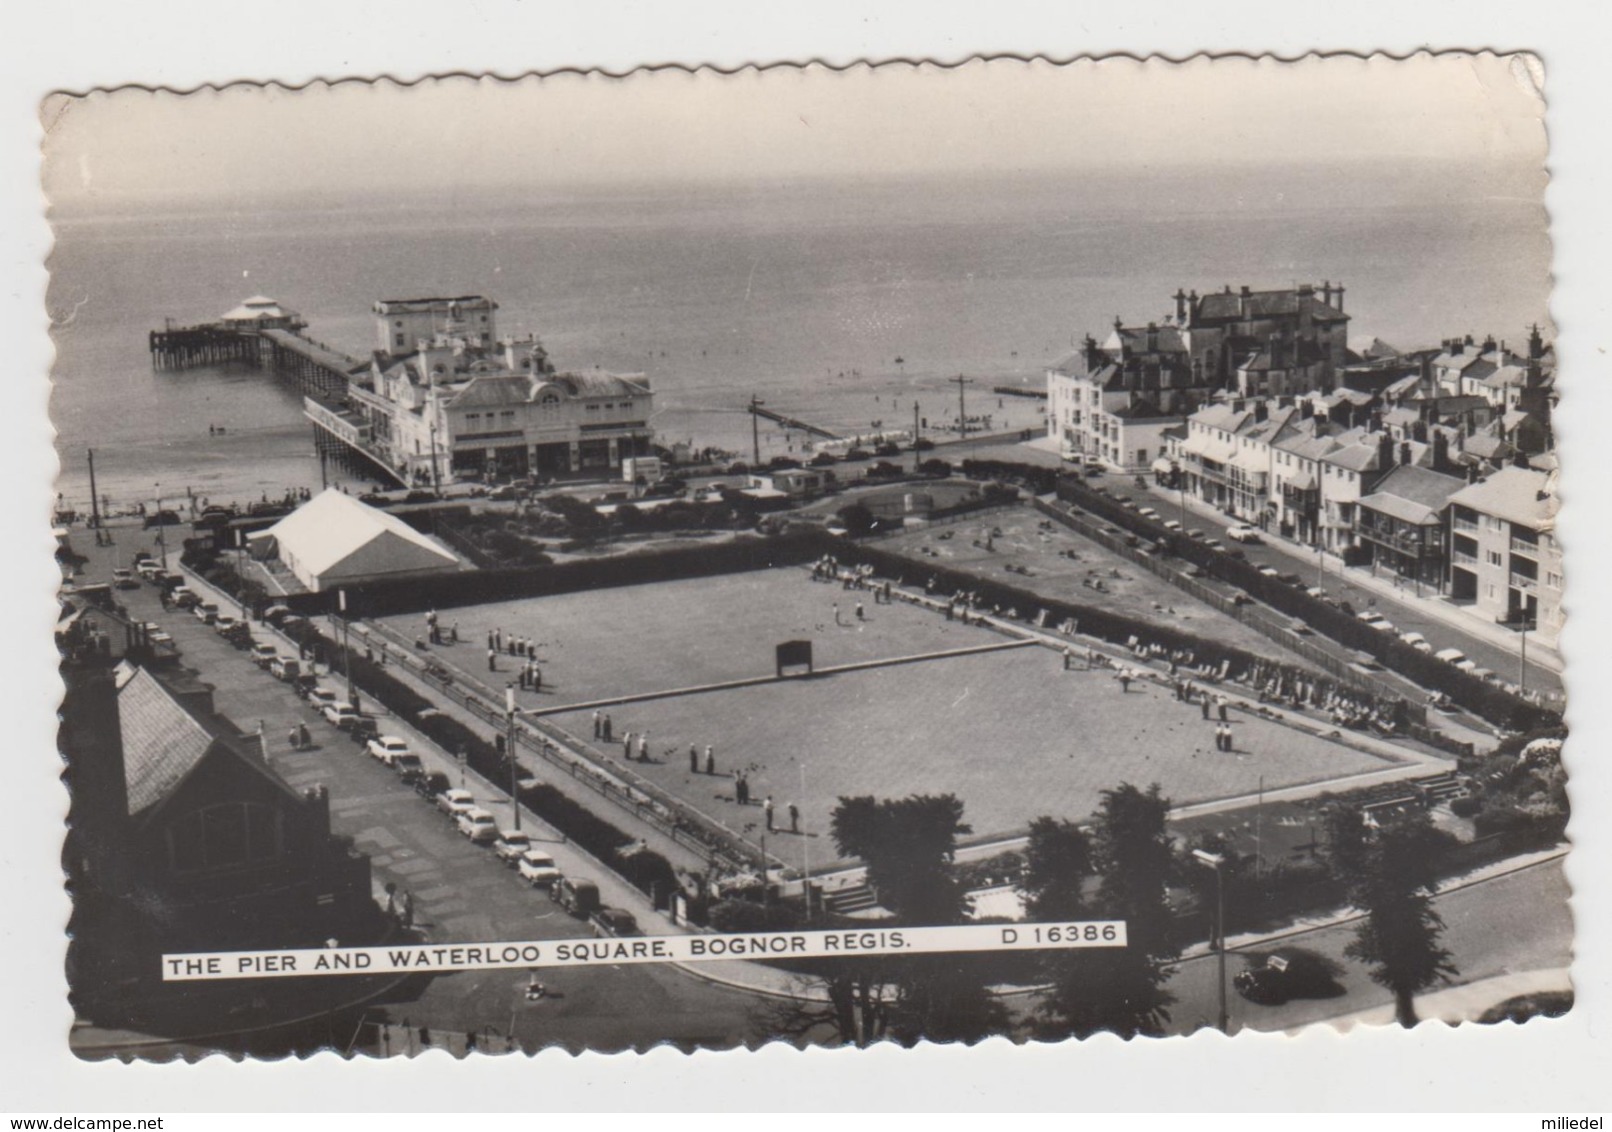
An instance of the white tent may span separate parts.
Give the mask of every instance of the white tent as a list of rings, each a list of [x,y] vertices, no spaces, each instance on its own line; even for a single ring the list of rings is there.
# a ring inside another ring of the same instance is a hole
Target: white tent
[[[332,488],[324,491],[273,526],[251,537],[255,557],[277,557],[308,590],[318,592],[361,582],[453,572],[461,568],[457,556],[397,518]]]

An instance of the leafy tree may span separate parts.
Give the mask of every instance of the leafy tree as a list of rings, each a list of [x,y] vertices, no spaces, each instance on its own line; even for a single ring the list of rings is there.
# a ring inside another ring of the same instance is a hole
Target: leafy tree
[[[1371,836],[1357,810],[1329,819],[1329,862],[1348,886],[1352,905],[1366,914],[1344,954],[1368,966],[1371,979],[1394,993],[1396,1019],[1406,1028],[1417,1025],[1414,997],[1441,979],[1458,973],[1449,953],[1439,944],[1444,922],[1432,906],[1441,862],[1451,840],[1448,834],[1435,828],[1427,811],[1417,810],[1395,819]]]
[[[853,503],[839,509],[837,515],[851,537],[858,537],[868,534],[874,526],[875,518],[872,512],[865,504]]]
[[[821,1031],[861,1047],[886,1038],[910,1045],[920,1040],[973,1042],[1005,1029],[1007,1011],[989,991],[979,956],[946,954],[911,956],[889,955],[824,960],[814,966],[827,1001],[783,1003],[768,1008],[762,1025],[779,1037],[803,1037]],[[963,820],[963,803],[951,795],[917,795],[902,799],[841,798],[832,818],[831,834],[840,853],[861,858],[880,903],[895,913],[894,924],[945,925],[966,920],[968,901],[952,870],[958,837],[972,831]]]
[[[1179,952],[1173,937],[1172,914],[1166,899],[1166,885],[1173,866],[1171,842],[1164,829],[1169,806],[1156,783],[1145,792],[1128,783],[1102,793],[1091,860],[1101,878],[1095,897],[1085,905],[1089,918],[1124,920],[1127,933],[1126,947],[1072,950],[1054,961],[1053,983],[1037,1007],[1038,1029],[1044,1037],[1085,1036],[1108,1030],[1124,1038],[1161,1035],[1174,997],[1164,988]],[[1070,880],[1057,885],[1037,881],[1040,891],[1069,895]],[[1075,863],[1072,852],[1062,858]]]
[[[1093,869],[1093,849],[1088,834],[1076,823],[1041,816],[1031,823],[1025,850],[1025,865],[1019,888],[1024,900],[1027,917],[1032,920],[1069,920],[1082,918],[1086,913],[1085,884]]]
[[[831,819],[831,834],[841,855],[859,857],[866,866],[868,882],[882,905],[913,923],[942,924],[961,922],[967,911],[965,894],[951,871],[958,838],[973,831],[963,820],[963,802],[950,794],[935,796],[916,795],[903,799],[878,801],[870,796],[842,798]]]

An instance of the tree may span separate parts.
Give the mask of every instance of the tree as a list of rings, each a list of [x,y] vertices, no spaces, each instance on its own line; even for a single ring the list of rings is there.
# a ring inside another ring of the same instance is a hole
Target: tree
[[[837,516],[851,537],[862,537],[872,530],[876,518],[866,505],[859,503],[853,503],[839,509]]]
[[[904,799],[879,801],[869,796],[841,798],[831,820],[831,834],[841,855],[860,858],[865,863],[868,882],[882,905],[911,923],[946,924],[959,922],[967,916],[966,895],[951,871],[958,838],[973,831],[963,820],[963,803],[953,795],[935,795],[914,795]]]
[[[1076,823],[1041,816],[1031,823],[1025,850],[1025,864],[1019,887],[1028,919],[1036,921],[1081,919],[1086,913],[1084,887],[1093,870],[1093,849],[1088,834]]]
[[[1344,954],[1368,966],[1371,979],[1394,994],[1396,1021],[1408,1028],[1417,1025],[1414,997],[1441,979],[1459,973],[1440,941],[1444,923],[1432,906],[1441,860],[1451,841],[1449,835],[1435,828],[1427,811],[1416,810],[1392,820],[1372,837],[1358,811],[1352,810],[1329,818],[1329,863],[1348,886],[1351,903],[1365,915]]]
[[[989,991],[982,957],[965,953],[911,956],[890,955],[824,959],[811,965],[827,1001],[781,1003],[767,1008],[762,1025],[779,1037],[803,1037],[820,1030],[861,1047],[886,1038],[910,1045],[920,1040],[973,1042],[1005,1029],[1008,1012]],[[935,926],[964,922],[969,903],[952,870],[958,837],[972,831],[963,820],[963,803],[952,795],[916,795],[903,799],[841,798],[832,818],[831,835],[840,854],[861,858],[880,903],[894,914],[893,924]]]
[[[1166,885],[1172,869],[1171,842],[1164,829],[1169,806],[1156,783],[1145,792],[1128,783],[1102,793],[1091,860],[1101,878],[1096,895],[1086,906],[1090,918],[1120,920],[1126,923],[1127,943],[1124,947],[1071,950],[1054,963],[1056,975],[1037,1008],[1039,1032],[1045,1037],[1086,1036],[1107,1030],[1125,1038],[1161,1035],[1174,997],[1164,988],[1179,952],[1173,937],[1173,916],[1166,897]],[[1059,886],[1043,885],[1044,892],[1069,894],[1069,881]],[[1074,861],[1067,835],[1062,836],[1067,861]]]

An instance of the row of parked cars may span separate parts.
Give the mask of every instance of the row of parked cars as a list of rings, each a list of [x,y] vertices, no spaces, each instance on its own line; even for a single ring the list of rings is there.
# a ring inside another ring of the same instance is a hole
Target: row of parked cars
[[[474,844],[490,848],[498,860],[515,869],[532,887],[545,889],[553,900],[572,914],[590,920],[599,934],[630,935],[639,933],[634,917],[627,911],[603,906],[594,882],[565,877],[550,854],[537,848],[526,831],[499,828],[494,814],[479,806],[470,791],[453,786],[445,773],[427,770],[423,761],[404,738],[380,733],[375,719],[361,714],[351,702],[304,670],[300,658],[279,653],[275,645],[258,639],[250,645],[253,661],[279,679],[288,682],[335,727],[378,762],[394,771],[415,793],[453,821],[457,830]]]
[[[629,911],[602,905],[597,885],[593,881],[563,875],[551,854],[536,847],[530,834],[523,830],[499,829],[495,816],[478,805],[472,793],[465,789],[451,787],[445,775],[433,774],[428,778],[440,781],[441,788],[433,795],[437,809],[452,820],[459,832],[474,844],[489,848],[497,860],[515,869],[519,876],[535,888],[545,890],[553,901],[572,915],[589,921],[597,934],[622,936],[640,934],[635,918]],[[402,743],[383,736],[377,743]]]

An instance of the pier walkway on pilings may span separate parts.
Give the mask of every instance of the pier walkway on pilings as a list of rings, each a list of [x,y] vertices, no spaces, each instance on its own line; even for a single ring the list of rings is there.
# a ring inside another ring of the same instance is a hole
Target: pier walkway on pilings
[[[831,441],[844,439],[839,435],[822,428],[777,412],[756,404],[748,404],[747,410],[761,417],[772,421],[791,429],[799,430],[817,438]]]
[[[278,374],[296,380],[304,393],[316,393],[326,398],[345,399],[352,375],[366,368],[367,362],[335,350],[288,330],[269,329],[255,335],[262,341],[266,363]]]
[[[258,363],[259,345],[255,336],[216,325],[176,327],[170,325],[164,329],[149,332],[149,348],[154,368],[161,370],[181,370],[197,366],[237,362]]]

